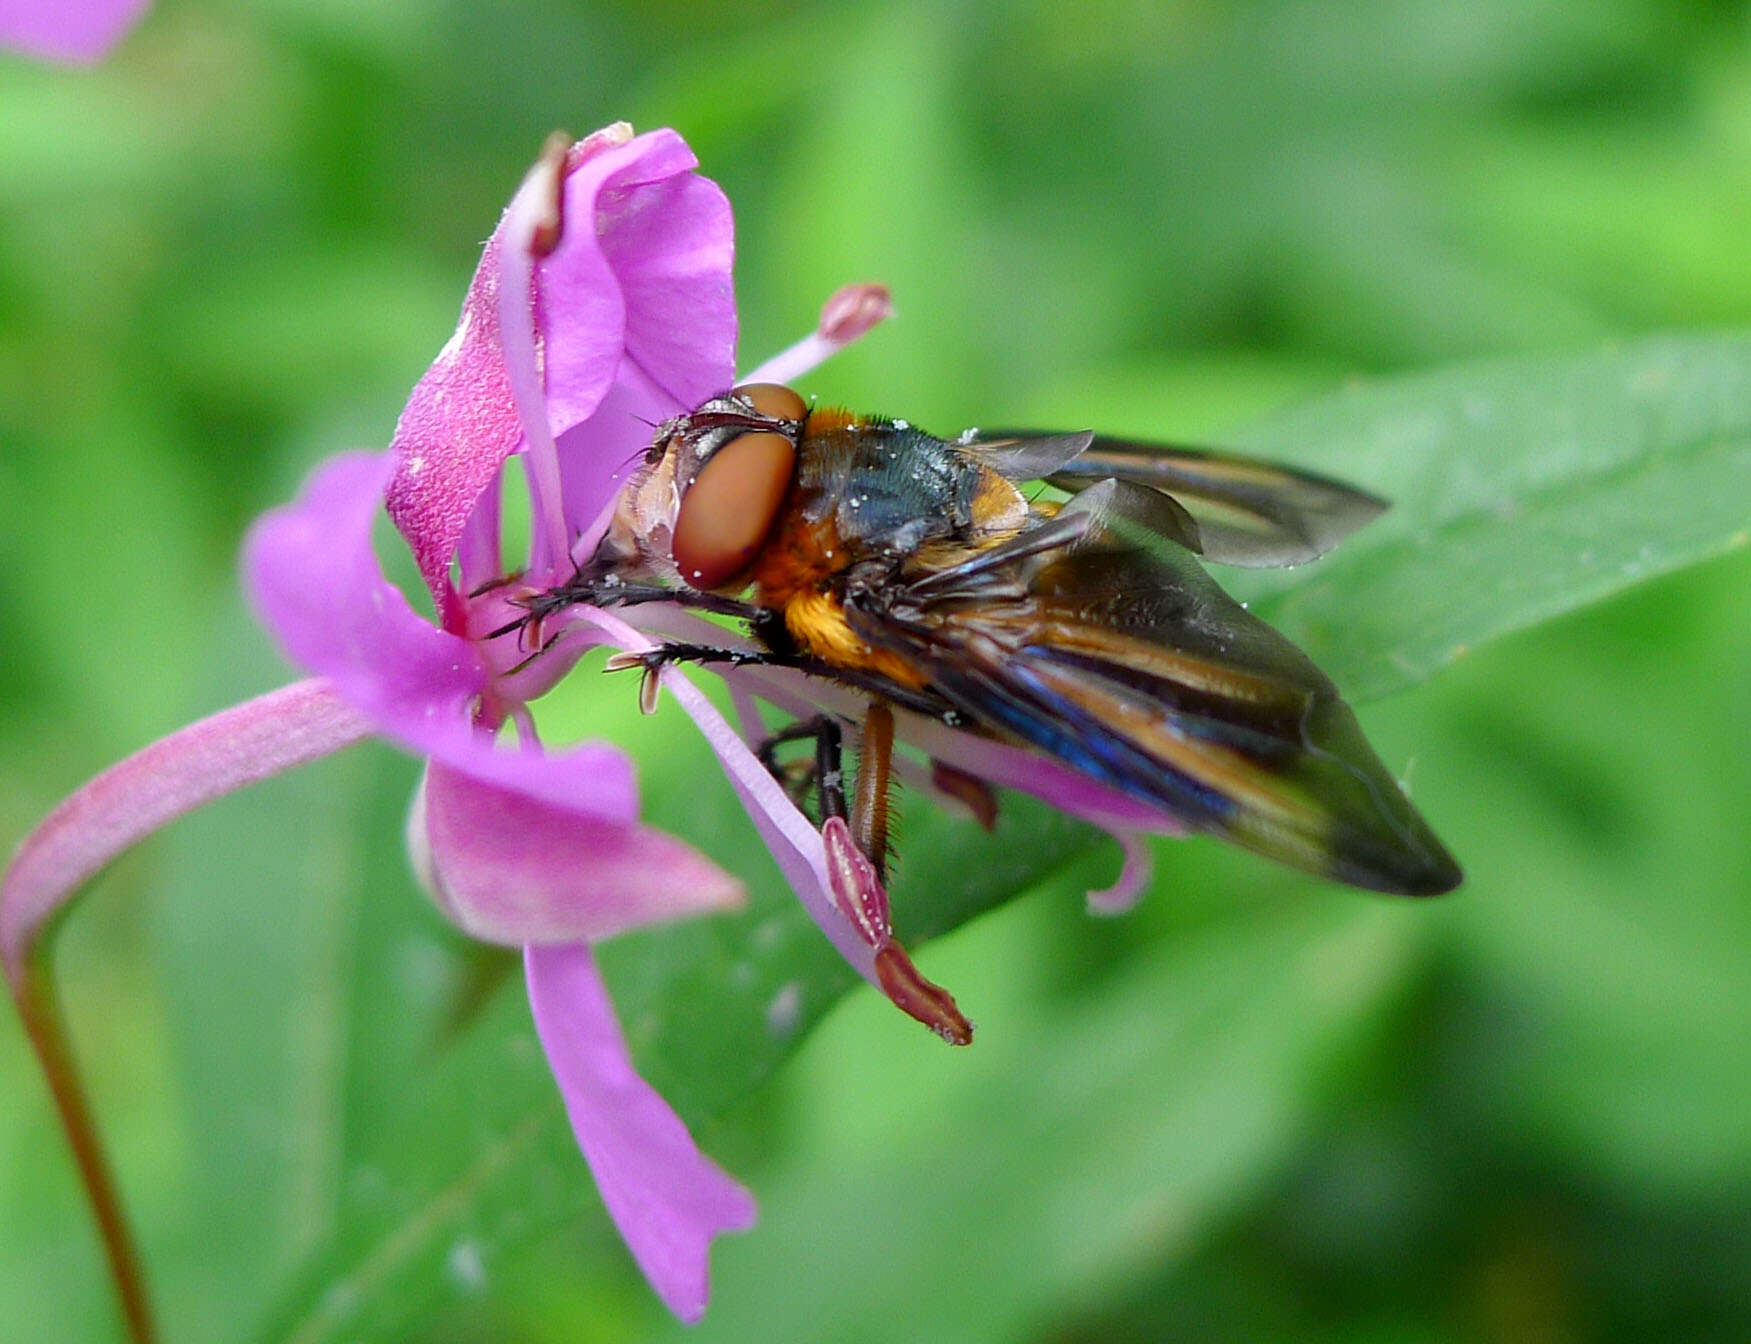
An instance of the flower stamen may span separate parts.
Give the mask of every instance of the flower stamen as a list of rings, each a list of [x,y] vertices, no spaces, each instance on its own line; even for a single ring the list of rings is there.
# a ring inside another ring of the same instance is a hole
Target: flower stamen
[[[893,935],[890,900],[871,860],[856,846],[845,818],[831,816],[821,828],[831,892],[836,907],[875,953],[876,978],[881,989],[895,1005],[952,1044],[965,1045],[972,1041],[973,1027],[958,1008],[951,993],[925,978]]]
[[[794,345],[774,356],[740,378],[741,383],[767,382],[788,384],[865,334],[892,314],[891,296],[887,288],[881,284],[865,283],[845,286],[833,294],[824,304],[815,330]]]

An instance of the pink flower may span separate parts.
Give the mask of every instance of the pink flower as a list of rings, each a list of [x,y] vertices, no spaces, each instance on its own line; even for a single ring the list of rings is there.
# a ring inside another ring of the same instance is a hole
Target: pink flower
[[[112,856],[177,816],[234,789],[378,733],[427,758],[410,828],[416,861],[445,914],[476,938],[522,946],[534,1019],[577,1137],[630,1249],[665,1302],[683,1319],[697,1320],[707,1300],[707,1247],[718,1233],[751,1225],[750,1195],[697,1151],[680,1120],[633,1069],[589,945],[631,927],[736,904],[742,885],[683,842],[640,825],[632,764],[618,748],[597,742],[543,751],[528,705],[606,635],[583,619],[531,662],[515,636],[488,637],[514,611],[501,590],[469,595],[505,573],[497,524],[502,474],[513,455],[523,461],[533,502],[534,538],[520,581],[539,587],[566,577],[615,491],[615,473],[645,446],[650,426],[732,383],[735,334],[730,206],[677,134],[664,130],[638,137],[621,124],[575,144],[551,143],[494,232],[466,297],[459,328],[411,395],[387,454],[346,453],[319,466],[295,502],[260,519],[246,543],[246,583],[263,618],[293,659],[317,676],[182,729],[100,776],[62,804],[20,847],[0,887],[0,957],[28,1019],[31,949],[47,920]],[[759,806],[789,808],[777,829],[789,864],[824,872],[820,839],[704,697],[677,677],[670,684]],[[371,523],[385,505],[413,551],[441,617],[432,625],[384,577],[371,546]],[[880,319],[886,295],[863,288],[830,310],[835,322],[792,354],[811,363]],[[646,638],[603,615],[624,643],[644,648]],[[820,916],[843,924],[824,894],[815,903]]]
[[[742,899],[741,885],[683,842],[640,825],[632,762],[605,742],[546,748],[529,706],[597,644],[641,651],[697,619],[657,603],[612,613],[579,604],[553,616],[533,657],[514,630],[516,596],[560,584],[602,538],[623,471],[647,447],[652,425],[693,407],[736,381],[730,206],[677,134],[616,125],[577,143],[551,142],[490,237],[453,336],[411,394],[387,454],[347,453],[318,466],[295,502],[260,519],[245,545],[246,583],[263,620],[310,679],[223,712],[150,746],[70,797],[22,844],[0,886],[0,960],[34,1034],[30,953],[44,924],[108,859],[173,818],[231,790],[377,733],[427,760],[408,830],[416,866],[445,914],[473,937],[521,947],[535,1024],[579,1143],[628,1246],[664,1302],[689,1322],[704,1310],[711,1239],[753,1222],[752,1198],[697,1150],[680,1120],[634,1070],[589,946],[628,928],[725,907]],[[756,758],[748,743],[762,733],[756,697],[789,714],[861,713],[860,701],[833,685],[769,667],[728,673],[743,719],[740,733],[672,666],[659,675],[705,735],[807,910],[854,967],[913,1015],[960,1039],[967,1028],[947,996],[919,976],[889,933],[886,892],[841,822],[815,827]],[[1148,873],[1136,833],[1172,827],[1161,815],[1023,750],[901,714],[901,735],[940,764],[936,782],[952,793],[952,771],[1029,791],[1125,839],[1128,860],[1117,886],[1092,898],[1107,909],[1132,900]],[[817,332],[746,378],[792,379],[887,315],[886,291],[864,285],[830,299]],[[372,524],[384,507],[408,543],[435,605],[434,625],[385,579],[371,544]],[[526,563],[508,568],[498,525],[504,474],[514,457],[527,477],[533,533]],[[131,1256],[100,1167],[85,1170],[126,1299]],[[65,1108],[68,1103],[51,1046],[38,1046]]]
[[[9,47],[41,59],[72,64],[88,64],[103,58],[142,17],[150,0],[0,0],[0,47]]]

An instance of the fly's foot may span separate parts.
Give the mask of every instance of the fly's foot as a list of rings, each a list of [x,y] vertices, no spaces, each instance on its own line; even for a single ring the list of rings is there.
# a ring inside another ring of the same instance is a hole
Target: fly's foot
[[[755,749],[756,758],[780,784],[800,810],[804,808],[811,792],[817,795],[819,821],[834,816],[846,817],[842,755],[842,729],[835,719],[823,714],[795,722],[770,734]],[[784,761],[779,758],[779,747],[798,742],[811,742],[815,750],[807,758]]]
[[[721,648],[712,646],[676,642],[659,645],[649,649],[622,651],[610,656],[603,669],[610,672],[636,668],[657,672],[667,665],[683,663],[712,663],[736,666],[756,665],[772,661],[771,656],[759,651]]]

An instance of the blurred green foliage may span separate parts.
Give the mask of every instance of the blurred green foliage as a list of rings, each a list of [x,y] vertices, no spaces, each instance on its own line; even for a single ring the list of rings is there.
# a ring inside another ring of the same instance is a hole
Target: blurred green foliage
[[[1751,325],[1751,28],[1740,5],[1683,0],[1025,5],[501,5],[167,0],[105,68],[81,74],[0,62],[0,829],[9,842],[89,773],[169,728],[284,676],[236,597],[238,534],[327,451],[385,440],[407,389],[448,334],[479,244],[544,133],[626,119],[681,128],[737,205],[745,364],[800,334],[838,283],[887,280],[901,318],[810,380],[811,391],[939,427],[1022,420],[1239,441],[1252,420],[1348,383],[1482,354],[1583,351],[1659,329]],[[1381,902],[1194,841],[1162,848],[1157,892],[1127,920],[1087,920],[1078,893],[1110,876],[1111,855],[1069,847],[1032,895],[927,948],[924,965],[976,1011],[980,1044],[950,1053],[865,993],[851,996],[784,1069],[701,1129],[702,1141],[761,1195],[763,1226],[719,1247],[716,1301],[696,1339],[1731,1340],[1751,1332],[1751,636],[1744,551],[1483,650],[1363,717],[1470,871],[1466,889],[1441,904]],[[375,747],[335,759],[193,817],[97,883],[67,926],[60,957],[74,1030],[175,1341],[273,1337],[603,1342],[679,1335],[635,1277],[550,1113],[538,1134],[502,1112],[546,1086],[503,962],[453,937],[412,888],[398,846],[412,763]],[[114,1331],[107,1285],[49,1106],[9,1018],[0,1027],[0,1290],[9,1338],[88,1342]],[[656,819],[693,817],[689,834],[731,867],[765,864],[679,723],[636,720],[625,686],[579,688],[572,712],[636,744]],[[326,1277],[335,1219],[396,1228],[420,1162],[466,1140],[499,1197],[447,1226],[420,1288],[386,1277],[383,1245],[363,1245],[345,1282]],[[723,1105],[714,1083],[675,1057],[651,1065],[692,1114]],[[625,1002],[645,1002],[647,937],[627,940],[610,967]],[[1536,581],[1488,564],[1448,578],[1455,600]],[[1390,441],[1340,463],[1364,485],[1394,480]],[[919,804],[906,819],[922,884],[938,860]],[[1321,410],[1256,431],[1287,457]],[[1697,479],[1698,507],[1731,508],[1733,480]],[[404,1099],[443,1087],[444,1108],[412,1115]],[[479,1020],[449,1045],[461,1006],[483,999]],[[1579,387],[1603,447],[1614,421]],[[1636,518],[1603,510],[1613,537],[1635,537]]]

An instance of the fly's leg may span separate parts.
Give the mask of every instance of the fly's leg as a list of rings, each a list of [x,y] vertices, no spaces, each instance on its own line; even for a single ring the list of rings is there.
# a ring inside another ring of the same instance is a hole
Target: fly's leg
[[[887,801],[893,733],[892,710],[879,702],[872,705],[860,735],[859,767],[849,808],[846,794],[843,761],[843,732],[838,720],[824,714],[789,724],[766,737],[754,751],[758,760],[798,801],[812,786],[817,796],[821,822],[836,818],[848,824],[853,841],[881,877],[885,879],[887,838]],[[779,746],[808,740],[815,746],[811,763],[779,761]]]
[[[800,807],[811,787],[817,792],[820,816],[823,821],[832,816],[847,816],[843,782],[842,753],[843,733],[838,721],[824,714],[793,723],[771,734],[756,749],[756,756]],[[814,747],[812,761],[785,764],[778,759],[777,747],[797,741],[813,741]]]
[[[890,705],[872,700],[863,725],[859,768],[849,816],[829,815],[821,826],[834,902],[874,953],[876,980],[892,1002],[952,1044],[969,1044],[974,1030],[949,993],[923,976],[893,933],[890,902],[883,881],[888,839],[888,795],[894,722]]]
[[[841,728],[836,720],[824,716],[818,721],[821,726],[815,740],[815,780],[823,822],[834,816],[844,817],[846,813],[843,766],[843,741]]]
[[[771,665],[782,661],[780,657],[764,650],[752,649],[737,649],[683,642],[670,642],[646,651],[625,651],[612,655],[605,665],[605,670],[614,671],[637,667],[651,671],[672,663],[725,664],[734,667],[754,665]]]
[[[659,585],[626,583],[613,576],[601,577],[583,574],[561,587],[531,593],[514,601],[526,613],[488,633],[489,639],[541,624],[547,618],[569,606],[584,604],[599,606],[630,606],[659,603],[757,622],[764,615],[764,609],[739,600],[712,593],[663,587]],[[474,596],[510,585],[517,575],[490,581],[469,595]]]
[[[931,692],[908,687],[877,674],[837,666],[803,654],[763,649],[735,649],[683,642],[669,642],[647,651],[624,651],[610,656],[603,669],[611,672],[641,667],[650,678],[665,665],[680,663],[716,664],[734,667],[771,667],[793,670],[856,689],[921,714],[953,723],[954,709]]]
[[[886,702],[871,701],[865,718],[860,738],[859,765],[854,794],[854,804],[849,820],[853,840],[873,866],[878,877],[885,881],[889,826],[889,800],[891,784],[891,760],[894,735],[894,716]]]

